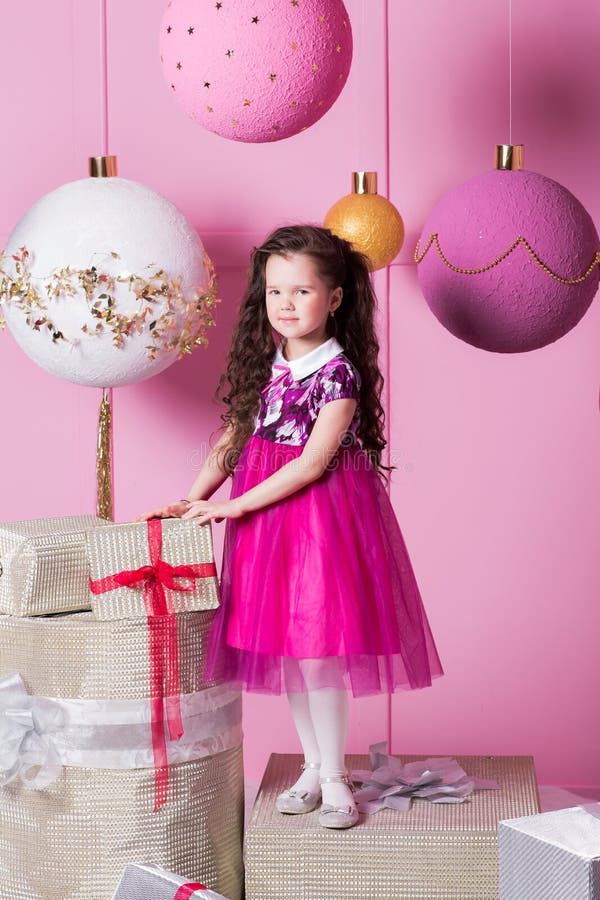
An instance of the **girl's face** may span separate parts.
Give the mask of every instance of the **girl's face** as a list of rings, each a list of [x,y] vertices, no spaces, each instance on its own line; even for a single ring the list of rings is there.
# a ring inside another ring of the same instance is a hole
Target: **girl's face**
[[[326,339],[326,324],[329,313],[340,305],[342,297],[342,287],[331,289],[318,272],[317,265],[313,258],[305,254],[299,253],[286,256],[270,255],[266,264],[266,305],[269,322],[276,331],[286,338],[290,349],[317,346]]]

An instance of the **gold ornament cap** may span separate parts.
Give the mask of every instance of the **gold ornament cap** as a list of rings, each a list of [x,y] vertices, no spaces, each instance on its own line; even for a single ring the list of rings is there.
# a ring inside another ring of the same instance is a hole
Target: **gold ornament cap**
[[[117,176],[117,156],[99,156],[97,157],[90,157],[88,161],[89,167],[89,173],[90,177],[113,177]]]
[[[498,170],[509,170],[518,171],[523,169],[524,144],[518,145],[496,145],[495,154],[495,168]]]
[[[377,172],[356,171],[352,173],[352,193],[357,194],[377,194]]]

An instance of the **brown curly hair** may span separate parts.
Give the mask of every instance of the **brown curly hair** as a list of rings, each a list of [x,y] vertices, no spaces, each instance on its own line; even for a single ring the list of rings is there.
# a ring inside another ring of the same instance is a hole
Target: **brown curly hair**
[[[308,225],[280,227],[268,236],[265,242],[252,252],[247,289],[240,306],[228,356],[226,372],[220,377],[214,399],[223,401],[228,408],[221,416],[223,424],[220,431],[228,427],[233,430],[223,450],[222,465],[229,474],[233,474],[242,449],[253,432],[255,420],[259,410],[259,393],[269,380],[276,346],[266,307],[266,263],[270,255],[288,257],[293,254],[305,254],[315,260],[320,275],[332,289],[341,285],[344,297],[334,317],[327,316],[327,337],[335,336],[361,376],[359,441],[381,476],[395,467],[382,465],[381,456],[387,442],[384,437],[385,414],[380,399],[384,380],[378,365],[379,344],[374,329],[374,315],[377,303],[371,282],[368,259],[362,254],[354,250],[351,244],[325,228]]]

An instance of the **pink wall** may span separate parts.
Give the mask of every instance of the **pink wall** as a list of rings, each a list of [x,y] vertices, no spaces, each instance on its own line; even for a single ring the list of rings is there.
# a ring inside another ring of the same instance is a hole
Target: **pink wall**
[[[597,702],[600,568],[597,544],[600,522],[597,341],[600,319],[598,300],[571,334],[543,351],[511,357],[484,353],[459,342],[433,319],[418,289],[411,253],[431,205],[451,186],[489,167],[494,143],[508,140],[507,40],[508,4],[404,3],[393,0],[346,0],[357,40],[354,68],[339,101],[320,123],[297,137],[271,145],[240,145],[199,130],[173,103],[160,73],[156,42],[165,0],[108,0],[109,149],[119,156],[121,174],[152,186],[177,203],[196,226],[220,270],[222,301],[210,346],[148,382],[115,391],[116,514],[119,521],[186,490],[219,418],[212,396],[223,363],[250,247],[277,223],[320,220],[332,202],[347,191],[352,168],[373,168],[406,219],[408,239],[396,265],[377,276],[390,451],[395,465],[392,495],[447,673],[429,690],[359,701],[353,707],[350,750],[365,751],[369,742],[388,737],[395,752],[534,754],[541,781],[581,787],[600,785],[600,721]],[[1,242],[33,200],[65,181],[85,176],[87,155],[101,153],[101,0],[56,0],[52,5],[23,0],[1,10],[3,109]],[[554,0],[526,0],[513,6],[513,139],[526,144],[526,165],[566,184],[600,223],[600,192],[597,186],[600,10],[595,0]],[[5,333],[0,337],[4,422],[2,447],[4,519],[91,511],[94,500],[94,432],[99,392],[62,383],[38,370]],[[258,779],[269,752],[297,749],[284,700],[249,696],[244,704],[248,777]],[[220,549],[222,526],[214,525],[215,542]]]

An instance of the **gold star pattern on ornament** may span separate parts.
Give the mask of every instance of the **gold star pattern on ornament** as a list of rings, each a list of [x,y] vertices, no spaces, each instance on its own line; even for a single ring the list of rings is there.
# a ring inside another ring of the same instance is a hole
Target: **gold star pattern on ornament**
[[[312,67],[312,71],[315,72],[319,70],[319,66],[317,64],[313,64]]]
[[[182,63],[180,62],[178,62],[176,68],[179,70],[183,69],[182,68]]]
[[[276,131],[280,130],[280,126],[278,125],[273,125],[272,128],[272,130]]]
[[[320,15],[319,17],[319,21],[320,23],[324,23],[326,22],[326,18],[325,15]]]
[[[210,82],[206,81],[204,83],[204,87],[206,88],[210,88]]]
[[[169,24],[166,29],[167,33],[171,34],[172,28]]]
[[[296,42],[292,42],[290,46],[291,46],[291,49],[296,50],[298,49],[298,43]]]
[[[206,108],[209,113],[212,113],[214,111],[212,106],[207,106]]]
[[[244,99],[243,101],[243,105],[244,107],[248,107],[250,106],[252,101],[248,99]]]
[[[194,28],[191,26],[190,26],[187,31],[188,31],[188,34],[191,35],[194,33]]]
[[[277,76],[275,73],[271,73],[269,76],[269,77],[272,83],[273,82],[276,80]]]
[[[235,119],[232,119],[231,122],[232,125],[237,125],[239,124],[239,120]]]
[[[222,8],[223,4],[222,2],[217,2],[215,5],[216,9],[219,10]]]
[[[258,24],[259,22],[260,21],[258,16],[253,16],[251,22],[254,24]]]
[[[296,101],[294,101],[289,104],[289,108],[297,108],[298,105]]]
[[[298,7],[299,5],[299,0],[291,0],[291,5],[295,7]]]
[[[234,51],[230,49],[231,50],[227,50],[225,54],[228,58],[232,58],[234,54]]]
[[[342,49],[340,44],[337,44],[335,48],[335,51],[338,53],[340,53]]]

